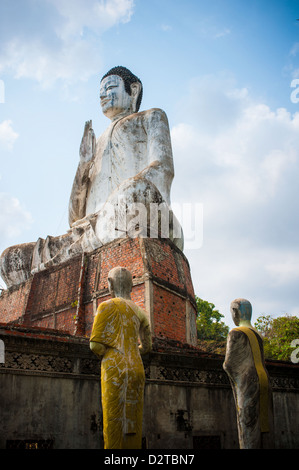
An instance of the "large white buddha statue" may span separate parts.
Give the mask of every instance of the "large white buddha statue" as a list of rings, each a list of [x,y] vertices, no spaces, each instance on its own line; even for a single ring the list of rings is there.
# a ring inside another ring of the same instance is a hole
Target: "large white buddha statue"
[[[183,247],[183,236],[181,228],[171,209],[170,193],[174,172],[170,133],[166,114],[160,108],[139,112],[143,90],[141,81],[125,67],[114,67],[101,79],[100,94],[100,101],[103,113],[112,121],[105,132],[97,139],[92,128],[92,121],[86,122],[80,149],[80,160],[74,181],[69,204],[69,218],[70,230],[63,236],[40,238],[37,242],[14,246],[6,249],[0,257],[0,273],[8,287],[24,282],[33,274],[48,267],[59,264],[80,253],[88,253],[117,238],[129,236],[157,237],[170,238],[182,251]]]

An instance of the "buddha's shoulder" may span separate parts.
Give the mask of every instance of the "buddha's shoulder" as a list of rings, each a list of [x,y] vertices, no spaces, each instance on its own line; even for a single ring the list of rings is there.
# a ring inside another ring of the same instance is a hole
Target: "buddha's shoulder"
[[[113,308],[117,307],[120,302],[118,301],[121,299],[115,298],[111,298],[111,299],[101,302],[98,308],[98,310],[99,312],[106,311]]]
[[[126,304],[124,300],[120,298],[113,298],[106,301],[103,301],[99,306],[97,310],[97,317],[98,321],[108,321],[112,320],[114,321],[118,321],[118,317],[120,313],[124,313],[126,310]]]
[[[109,299],[100,303],[101,306],[106,307],[104,306],[117,305],[119,303],[125,302],[123,301],[125,300],[121,297],[113,297]]]
[[[155,115],[158,116],[166,116],[166,115],[165,111],[159,108],[152,108],[147,110],[146,110],[136,113],[138,116],[138,114],[144,116],[151,116]]]
[[[133,120],[138,120],[151,123],[154,122],[164,121],[164,122],[168,123],[168,119],[166,113],[162,109],[158,108],[153,108],[146,110],[135,113],[128,116],[128,119]]]

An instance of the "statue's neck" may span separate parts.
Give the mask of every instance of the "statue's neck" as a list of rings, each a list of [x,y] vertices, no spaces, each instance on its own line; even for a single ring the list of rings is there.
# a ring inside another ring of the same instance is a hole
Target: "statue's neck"
[[[112,118],[111,119],[111,123],[115,123],[121,119],[134,113],[133,112],[132,110],[128,110],[118,114]]]
[[[131,300],[131,295],[126,293],[127,292],[115,292],[114,295],[114,297],[118,298],[122,298],[126,300]]]
[[[253,330],[262,338],[262,336],[259,331],[258,332],[254,326],[253,327],[250,321],[248,320],[241,320],[239,324],[239,327],[245,327],[249,328]]]
[[[244,327],[253,328],[250,321],[248,320],[240,320],[239,326],[242,327]]]

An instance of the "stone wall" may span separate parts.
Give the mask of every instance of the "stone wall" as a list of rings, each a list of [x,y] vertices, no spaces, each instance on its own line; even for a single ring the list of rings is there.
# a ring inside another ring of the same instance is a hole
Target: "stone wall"
[[[100,371],[99,360],[89,351],[88,339],[81,337],[73,337],[62,332],[23,327],[0,325],[0,338],[5,343],[5,363],[0,365],[0,449],[21,447],[32,448],[77,449],[81,448],[96,449],[102,448],[102,418],[100,398]],[[153,353],[144,357],[146,377],[143,436],[143,445],[149,449],[225,449],[238,448],[238,443],[235,412],[232,392],[226,375],[222,368],[223,357],[205,354],[190,347],[183,347],[174,341],[155,340]],[[280,448],[299,448],[299,378],[298,367],[289,363],[272,362],[267,364],[273,388],[275,427],[275,447]]]
[[[90,352],[84,338],[73,338],[58,332],[52,332],[42,329],[33,331],[23,328],[1,329],[1,337],[5,345],[5,363],[0,366],[0,411],[1,417],[0,448],[20,448],[32,445],[38,447],[75,449],[80,448],[99,448],[101,444],[99,439],[100,431],[101,410],[99,396],[100,391],[98,375],[100,370],[98,362]]]

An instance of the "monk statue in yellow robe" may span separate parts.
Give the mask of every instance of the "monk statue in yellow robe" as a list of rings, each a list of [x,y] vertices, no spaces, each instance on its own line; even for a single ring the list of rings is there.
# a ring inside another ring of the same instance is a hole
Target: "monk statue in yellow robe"
[[[233,392],[236,407],[239,442],[240,449],[267,449],[274,448],[273,424],[273,408],[271,387],[268,374],[265,365],[263,349],[263,341],[256,329],[251,325],[252,307],[249,301],[244,299],[236,299],[231,304],[231,311],[233,320],[237,328],[232,329],[228,336],[225,360],[223,367],[229,377]]]
[[[108,284],[112,299],[101,303],[95,317],[90,340],[90,348],[101,360],[101,379],[104,445],[104,449],[140,449],[142,440],[142,428],[145,374],[142,360],[140,354],[145,354],[151,350],[151,336],[149,323],[146,313],[131,300],[132,280],[131,274],[126,268],[118,267],[111,270],[108,275]]]

